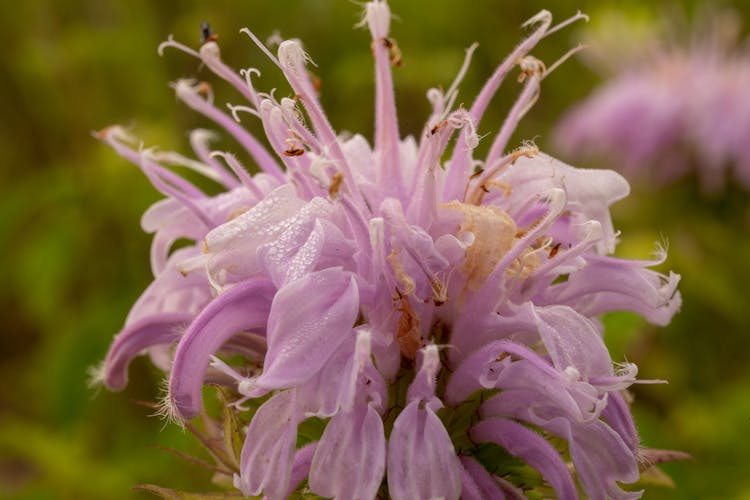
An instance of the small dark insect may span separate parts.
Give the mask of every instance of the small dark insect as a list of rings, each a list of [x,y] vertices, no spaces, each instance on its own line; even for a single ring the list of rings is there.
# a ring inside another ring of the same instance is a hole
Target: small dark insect
[[[442,127],[446,125],[447,121],[448,120],[442,120],[442,121],[438,123],[433,127],[432,127],[430,131],[430,135],[433,135],[437,133]]]
[[[549,259],[551,259],[556,256],[560,248],[561,244],[562,243],[558,243],[552,247],[549,253],[548,258]]]
[[[321,78],[309,71],[308,72],[313,88],[314,89],[316,94],[319,95],[321,94],[322,85],[322,81]]]
[[[338,172],[333,175],[329,189],[329,197],[334,198],[337,196],[343,181],[343,173]]]
[[[215,41],[218,39],[218,35],[214,33],[209,23],[205,21],[200,24],[201,34],[201,45],[206,43],[210,41]]]
[[[297,147],[293,146],[288,149],[283,151],[284,155],[291,157],[295,157],[300,156],[304,154],[305,150]]]
[[[400,50],[395,40],[391,38],[386,37],[382,39],[383,41],[383,45],[388,49],[389,53],[389,59],[392,64],[397,67],[401,67],[403,64],[402,55]]]
[[[195,88],[196,92],[203,95],[207,98],[211,98],[212,94],[212,90],[211,85],[207,82],[200,82]]]
[[[474,171],[470,177],[470,179],[474,179],[480,176],[484,171],[484,170],[481,166],[477,165],[474,170]]]

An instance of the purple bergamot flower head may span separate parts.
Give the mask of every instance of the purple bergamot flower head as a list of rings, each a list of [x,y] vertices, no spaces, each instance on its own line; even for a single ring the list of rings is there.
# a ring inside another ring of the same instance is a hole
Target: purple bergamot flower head
[[[697,177],[703,190],[709,192],[723,188],[728,178],[750,191],[750,102],[746,97],[750,82],[750,54],[746,44],[738,45],[739,22],[735,13],[708,11],[697,27],[682,29],[679,38],[667,36],[676,26],[651,27],[650,35],[640,42],[636,42],[619,57],[592,61],[596,67],[606,66],[607,77],[604,83],[586,99],[570,108],[556,127],[555,141],[563,153],[580,157],[593,156],[610,159],[612,165],[630,177],[646,180],[652,185],[660,187],[694,173]],[[635,28],[626,24],[617,30],[622,39],[633,39]],[[603,53],[609,46],[603,41]],[[598,45],[598,38],[591,45]]]
[[[282,41],[275,56],[248,30],[243,30],[281,71],[291,86],[290,98],[256,91],[253,68],[236,73],[222,62],[216,41],[209,35],[197,52],[171,39],[161,45],[191,54],[237,90],[248,102],[229,106],[230,115],[214,106],[209,84],[183,79],[173,85],[178,98],[233,136],[260,170],[250,176],[233,154],[210,151],[211,133],[200,129],[189,136],[197,160],[153,149],[132,148],[133,140],[121,127],[108,128],[96,135],[139,167],[167,198],[151,207],[142,219],[144,230],[155,233],[150,260],[156,278],[137,302],[113,343],[99,374],[113,391],[125,387],[129,360],[145,350],[169,378],[164,411],[180,422],[202,412],[201,390],[208,382],[228,387],[240,417],[249,420],[233,484],[245,494],[282,498],[299,488],[334,498],[519,498],[529,489],[561,498],[637,498],[640,492],[624,492],[618,484],[637,481],[642,453],[624,390],[636,381],[636,365],[613,363],[602,337],[601,313],[618,310],[634,311],[656,325],[666,325],[680,305],[677,276],[648,269],[666,258],[662,250],[654,260],[635,261],[612,257],[618,239],[608,207],[628,194],[629,184],[615,171],[574,169],[527,143],[507,153],[510,136],[539,95],[541,82],[552,69],[528,54],[541,39],[584,15],[553,27],[550,13],[544,10],[525,23],[531,33],[498,67],[468,109],[454,103],[474,47],[449,90],[429,89],[432,113],[419,137],[400,137],[391,72],[402,56],[389,33],[391,14],[386,1],[367,2],[362,23],[370,29],[375,66],[375,137],[372,145],[361,135],[338,136],[324,114],[306,64],[310,59],[297,40]],[[504,78],[518,65],[523,88],[483,158],[476,155],[483,114]],[[223,186],[226,191],[211,197],[170,168],[172,164],[190,167]],[[323,430],[314,440],[298,447],[298,428],[310,417],[322,422]],[[259,119],[266,134],[266,146],[239,123]],[[181,238],[195,242],[170,253],[173,242]]]

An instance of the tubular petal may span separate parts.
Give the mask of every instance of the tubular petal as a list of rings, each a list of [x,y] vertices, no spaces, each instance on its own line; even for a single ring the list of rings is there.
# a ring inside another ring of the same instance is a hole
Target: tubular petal
[[[278,392],[258,409],[249,426],[241,454],[240,474],[238,486],[246,496],[253,496],[263,494],[270,499],[280,499],[285,498],[292,474],[297,428],[300,419],[296,409],[295,390]]]
[[[127,368],[130,361],[144,349],[155,345],[172,343],[179,338],[181,329],[192,320],[193,315],[184,313],[167,313],[151,316],[141,319],[129,325],[116,336],[110,348],[104,363],[104,382],[110,390],[123,390],[127,384]]]
[[[458,500],[461,489],[459,462],[447,431],[434,412],[428,409],[420,409],[418,400],[408,404],[396,419],[389,440],[387,460],[387,475],[389,491],[394,500],[404,500],[442,498],[449,500]]]
[[[471,438],[478,442],[495,442],[501,445],[512,455],[520,458],[538,471],[548,481],[555,491],[558,498],[564,500],[578,498],[575,486],[567,467],[555,448],[540,435],[525,427],[513,421],[497,418],[489,418],[481,421],[471,429]]]
[[[271,283],[267,279],[257,278],[237,285],[215,299],[199,314],[182,337],[176,350],[169,383],[169,396],[175,410],[184,418],[191,418],[197,415],[201,408],[201,388],[203,384],[203,377],[211,356],[233,335],[244,330],[264,329],[269,312],[273,290]]]
[[[310,488],[320,496],[344,499],[364,499],[375,498],[385,470],[386,452],[386,444],[382,419],[370,405],[360,404],[348,413],[340,413],[332,418],[326,427],[313,459],[310,477]]]

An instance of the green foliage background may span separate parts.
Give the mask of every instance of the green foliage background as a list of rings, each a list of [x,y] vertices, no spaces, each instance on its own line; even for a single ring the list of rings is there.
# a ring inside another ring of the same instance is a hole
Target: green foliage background
[[[257,66],[264,72],[257,87],[289,93],[274,69],[238,30],[249,25],[263,40],[278,28],[283,36],[302,38],[323,82],[322,100],[335,127],[371,134],[373,77],[367,32],[352,29],[360,8],[346,0],[253,1],[37,0],[13,3],[0,18],[0,154],[0,284],[0,497],[23,499],[93,499],[148,498],[148,494],[129,490],[133,484],[152,483],[198,491],[211,489],[210,474],[152,446],[165,446],[200,454],[191,436],[162,423],[136,401],[157,399],[160,374],[141,358],[131,366],[129,387],[120,395],[88,389],[86,369],[101,360],[133,301],[150,280],[148,261],[149,237],[139,230],[139,216],[159,196],[137,169],[94,140],[89,132],[115,122],[130,125],[146,144],[188,152],[186,130],[209,125],[178,103],[166,83],[186,76],[210,77],[194,60],[174,51],[160,59],[154,49],[168,35],[197,46],[200,21],[209,20],[219,35],[224,59],[237,67]],[[672,243],[667,267],[683,274],[684,309],[669,328],[657,329],[626,313],[607,317],[607,339],[618,360],[624,356],[640,365],[642,378],[669,379],[669,385],[637,386],[635,410],[644,443],[652,447],[681,449],[694,455],[695,461],[665,466],[679,488],[649,490],[647,498],[750,498],[750,455],[746,449],[750,427],[750,314],[746,290],[750,279],[750,197],[732,188],[724,196],[704,197],[691,181],[661,191],[635,183],[632,197],[613,208],[616,225],[623,230],[621,254],[646,258],[662,235]],[[406,61],[395,77],[403,133],[418,133],[429,108],[424,93],[428,87],[451,82],[471,41],[481,43],[458,99],[468,103],[493,68],[521,37],[520,23],[544,7],[561,20],[580,9],[590,14],[595,25],[599,9],[614,8],[656,16],[652,2],[538,0],[392,1],[392,9],[401,18],[391,27]],[[570,61],[544,82],[541,99],[513,139],[535,138],[544,150],[552,127],[563,110],[588,93],[599,80],[580,62]],[[550,63],[575,43],[578,25],[544,41],[533,54]],[[519,88],[510,78],[483,124],[498,126]],[[240,99],[217,83],[217,102]],[[236,148],[226,141],[218,148]],[[682,2],[692,12],[694,2]]]

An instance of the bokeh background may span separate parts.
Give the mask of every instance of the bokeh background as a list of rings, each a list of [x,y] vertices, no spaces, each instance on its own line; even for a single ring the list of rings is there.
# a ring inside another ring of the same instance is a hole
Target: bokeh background
[[[211,78],[193,59],[172,50],[160,59],[155,47],[172,32],[177,39],[197,47],[200,21],[210,21],[218,35],[224,59],[237,67],[257,66],[264,72],[256,87],[289,92],[272,67],[238,30],[247,25],[264,40],[278,29],[283,37],[299,37],[318,66],[312,70],[322,78],[322,101],[335,128],[371,134],[373,81],[368,33],[352,29],[361,8],[346,0],[254,1],[37,0],[13,3],[0,18],[0,315],[0,497],[24,499],[101,499],[150,498],[129,488],[136,483],[154,483],[187,490],[211,491],[210,473],[156,448],[169,447],[200,455],[192,436],[149,416],[154,412],[136,402],[157,400],[160,375],[142,358],[132,364],[128,389],[117,395],[87,387],[87,369],[101,360],[133,301],[150,280],[148,257],[149,236],[140,232],[139,215],[159,197],[139,171],[92,138],[90,132],[116,122],[130,126],[146,144],[188,152],[186,131],[207,124],[176,101],[167,83],[181,77]],[[746,293],[750,277],[750,194],[732,186],[715,195],[704,195],[693,178],[663,189],[634,182],[632,197],[612,207],[616,224],[623,231],[620,255],[647,258],[656,240],[670,240],[670,257],[664,268],[682,273],[683,310],[668,328],[655,328],[628,314],[606,316],[607,340],[617,360],[625,357],[641,366],[641,378],[668,379],[669,385],[636,386],[634,409],[644,443],[653,447],[685,450],[696,459],[664,466],[678,488],[652,488],[646,499],[750,498],[750,310]],[[599,14],[655,19],[665,12],[649,1],[392,0],[392,10],[401,18],[391,27],[406,62],[395,77],[403,133],[417,134],[430,109],[424,93],[429,86],[450,85],[470,42],[481,43],[458,99],[468,103],[488,75],[522,37],[521,23],[542,8],[550,9],[558,22],[580,9],[592,16],[590,25],[578,24],[543,41],[533,54],[550,63],[574,44],[586,29],[595,29]],[[600,84],[600,75],[573,59],[545,80],[540,101],[523,122],[513,141],[531,138],[552,154],[551,130],[564,111]],[[497,128],[520,87],[509,77],[480,133]],[[240,99],[217,83],[217,102]],[[738,0],[733,4],[748,26],[748,3]],[[689,16],[697,10],[694,1],[674,4]],[[617,169],[617,159],[586,165]],[[231,150],[235,146],[226,140],[216,147]]]

